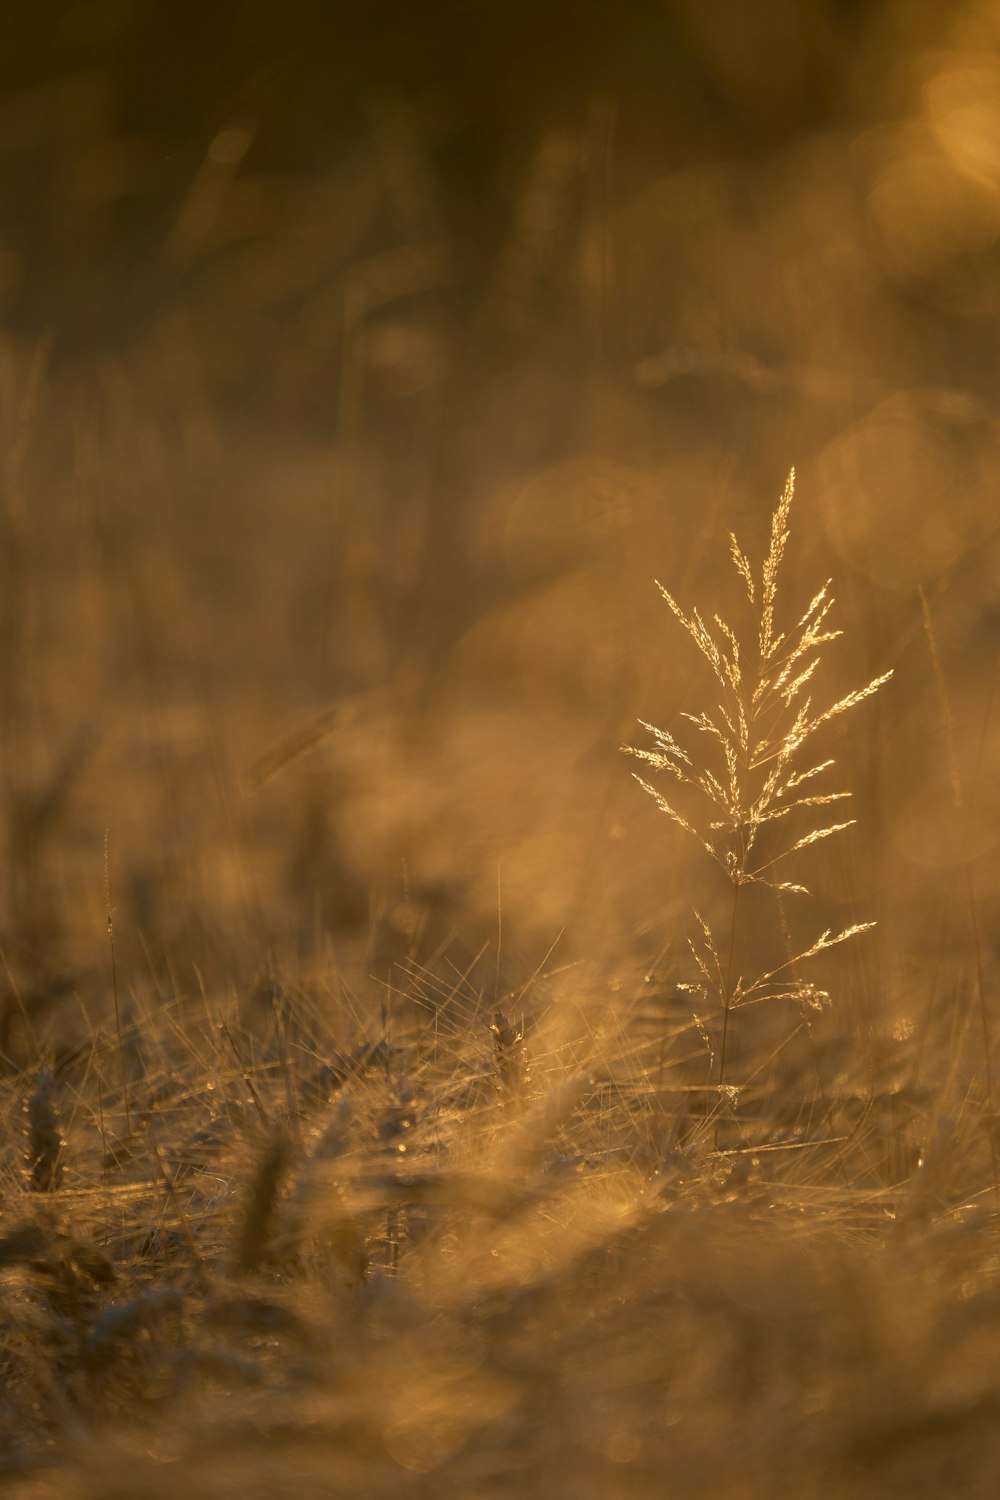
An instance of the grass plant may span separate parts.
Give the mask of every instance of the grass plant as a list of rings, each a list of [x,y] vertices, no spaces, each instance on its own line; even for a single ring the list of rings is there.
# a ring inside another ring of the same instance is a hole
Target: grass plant
[[[700,979],[687,987],[715,1004],[721,1017],[717,1084],[722,1097],[728,1086],[727,1051],[731,1013],[740,1008],[782,1000],[818,1009],[830,1000],[829,992],[798,971],[822,953],[873,928],[874,922],[854,923],[836,932],[826,928],[804,947],[752,976],[734,972],[741,893],[752,884],[803,897],[809,889],[785,873],[786,860],[853,826],[854,818],[827,823],[825,809],[851,798],[850,790],[822,790],[835,761],[813,755],[813,739],[827,724],[874,695],[893,676],[890,670],[822,708],[814,703],[812,684],[826,646],[843,633],[827,624],[834,602],[829,579],[813,596],[794,624],[783,630],[778,621],[780,573],[789,539],[795,475],[792,469],[771,520],[769,547],[758,576],[734,535],[730,535],[730,554],[752,613],[752,643],[748,651],[733,626],[716,612],[708,623],[697,607],[688,614],[662,582],[657,584],[670,609],[709,666],[719,696],[709,708],[681,714],[697,735],[702,753],[687,750],[671,731],[640,720],[655,742],[651,748],[623,747],[627,753],[672,776],[696,801],[688,812],[637,773],[636,780],[670,819],[692,838],[724,873],[732,889],[727,941],[720,946],[710,923],[696,911],[698,930],[688,942]]]

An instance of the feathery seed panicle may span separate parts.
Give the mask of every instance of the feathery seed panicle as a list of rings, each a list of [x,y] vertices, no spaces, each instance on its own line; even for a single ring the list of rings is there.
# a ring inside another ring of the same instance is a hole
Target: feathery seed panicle
[[[708,663],[722,694],[711,709],[681,715],[698,733],[715,742],[724,764],[717,768],[698,763],[668,730],[640,720],[654,741],[653,748],[623,747],[626,752],[673,777],[708,801],[710,816],[702,827],[695,816],[682,811],[640,775],[635,778],[674,822],[697,840],[736,885],[759,883],[781,890],[804,892],[800,883],[774,878],[775,867],[790,855],[851,826],[853,818],[810,829],[765,859],[756,855],[760,830],[799,809],[819,808],[851,797],[848,789],[793,794],[833,766],[832,758],[801,766],[797,758],[805,742],[825,724],[872,696],[893,674],[888,671],[821,710],[806,691],[820,662],[822,647],[843,633],[824,626],[834,602],[827,580],[789,631],[778,629],[776,614],[780,571],[790,535],[789,517],[795,487],[793,468],[772,518],[769,549],[758,580],[736,537],[730,536],[730,555],[756,614],[756,662],[749,669],[736,632],[720,615],[714,614],[715,635],[696,608],[688,615],[661,582],[657,585],[672,611]]]
[[[654,742],[650,748],[621,747],[656,770],[669,772],[678,784],[695,795],[694,810],[682,809],[641,776],[635,778],[668,817],[696,841],[726,874],[733,887],[728,953],[724,959],[709,923],[696,912],[699,933],[688,941],[696,972],[695,982],[680,987],[715,1001],[721,1015],[718,1081],[720,1109],[726,1096],[727,1035],[733,1010],[771,1000],[792,1000],[805,1010],[820,1008],[831,999],[827,991],[798,974],[798,965],[874,926],[871,922],[857,923],[834,935],[828,928],[806,948],[750,979],[734,972],[740,890],[753,883],[781,892],[808,895],[808,889],[797,880],[781,877],[777,868],[791,856],[849,828],[855,819],[826,820],[817,811],[851,797],[849,789],[814,790],[812,784],[834,766],[832,757],[803,763],[802,747],[822,726],[871,697],[893,674],[888,671],[823,708],[816,708],[810,691],[824,646],[842,634],[826,624],[834,602],[829,579],[814,595],[792,628],[781,630],[777,616],[780,573],[790,535],[789,519],[794,490],[793,468],[772,517],[769,547],[758,578],[734,534],[730,536],[730,556],[754,613],[756,657],[742,649],[737,634],[719,614],[714,614],[714,634],[697,608],[688,614],[662,584],[657,583],[668,605],[711,668],[720,695],[709,709],[680,716],[711,744],[713,765],[701,762],[668,730],[640,720]],[[762,834],[794,815],[796,826],[782,839],[780,825],[766,841]],[[813,825],[801,831],[802,816],[814,818]]]

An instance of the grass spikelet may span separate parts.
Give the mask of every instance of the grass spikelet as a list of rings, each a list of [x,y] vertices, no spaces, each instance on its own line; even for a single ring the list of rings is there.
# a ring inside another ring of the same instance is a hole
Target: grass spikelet
[[[527,1049],[524,1042],[524,1024],[514,1026],[504,1012],[497,1006],[490,1029],[493,1038],[494,1058],[498,1085],[505,1102],[511,1104],[522,1099],[530,1082],[530,1071]]]

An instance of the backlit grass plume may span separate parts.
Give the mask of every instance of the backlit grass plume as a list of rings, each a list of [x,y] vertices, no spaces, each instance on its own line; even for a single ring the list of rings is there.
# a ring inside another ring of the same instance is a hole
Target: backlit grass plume
[[[836,934],[826,929],[809,947],[753,980],[732,976],[734,937],[740,889],[750,884],[764,884],[778,891],[808,894],[805,886],[785,875],[783,864],[792,855],[850,827],[855,819],[828,819],[827,808],[852,796],[848,790],[823,790],[823,779],[835,762],[811,755],[813,737],[822,727],[874,694],[893,675],[889,671],[823,708],[815,703],[811,689],[823,647],[843,633],[827,624],[833,604],[829,580],[817,591],[793,627],[780,629],[777,617],[779,576],[788,540],[795,474],[792,469],[772,518],[769,549],[758,578],[734,535],[729,550],[752,610],[752,650],[745,651],[734,628],[717,613],[709,624],[696,608],[688,614],[662,584],[657,583],[668,605],[708,663],[718,688],[718,699],[708,710],[681,716],[708,745],[702,757],[685,748],[670,731],[640,720],[655,742],[651,748],[622,747],[658,771],[666,771],[693,794],[703,812],[683,810],[640,775],[635,777],[663,811],[701,846],[732,882],[734,896],[728,960],[723,962],[708,924],[699,916],[700,936],[691,946],[701,977],[700,990],[718,996],[724,1015],[719,1083],[725,1082],[725,1035],[729,1012],[736,1007],[775,998],[790,998],[816,1006],[829,996],[794,973],[799,963],[875,925],[859,923]]]

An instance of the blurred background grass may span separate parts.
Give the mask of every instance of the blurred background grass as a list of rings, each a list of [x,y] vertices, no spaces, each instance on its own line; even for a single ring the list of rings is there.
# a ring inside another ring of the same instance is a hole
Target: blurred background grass
[[[1000,213],[1000,7],[995,0],[803,0],[386,6],[92,0],[5,8],[0,65],[0,1359],[0,1472],[28,1495],[314,1494],[693,1494],[858,1496],[995,1494],[997,1436],[996,1106],[989,1077],[997,970]],[[879,927],[815,966],[835,1002],[821,1018],[755,1008],[735,1018],[726,1068],[741,1098],[716,1103],[718,1015],[691,1016],[689,937],[695,905],[719,929],[730,909],[725,884],[631,780],[619,745],[711,703],[701,662],[654,587],[658,575],[684,607],[736,614],[729,530],[757,562],[790,465],[799,473],[781,601],[793,622],[829,574],[843,637],[828,649],[816,691],[824,703],[892,668],[892,682],[826,734],[858,826],[802,854],[803,907],[746,904],[747,952],[875,918]]]
[[[59,1035],[71,1007],[44,997],[104,988],[103,835],[110,830],[112,892],[127,990],[252,985],[262,972],[387,974],[401,956],[475,955],[504,918],[506,983],[522,981],[552,943],[609,971],[647,965],[682,945],[692,903],[716,897],[692,854],[633,786],[617,750],[639,715],[664,724],[703,691],[697,662],[654,591],[656,574],[685,602],[722,607],[732,595],[724,538],[731,527],[757,555],[787,467],[800,470],[789,610],[832,572],[845,636],[829,660],[831,692],[893,666],[891,691],[830,740],[857,795],[860,824],[816,877],[831,920],[878,917],[883,927],[841,1015],[889,1027],[969,985],[970,913],[977,912],[989,963],[996,930],[997,324],[1000,218],[1000,8],[819,0],[738,8],[720,3],[525,6],[170,5],[94,0],[22,9],[9,19],[0,78],[1,690],[6,849],[0,929],[9,966],[5,1055],[22,1064],[31,1051],[14,991],[34,996]],[[974,906],[954,876],[972,862]]]

